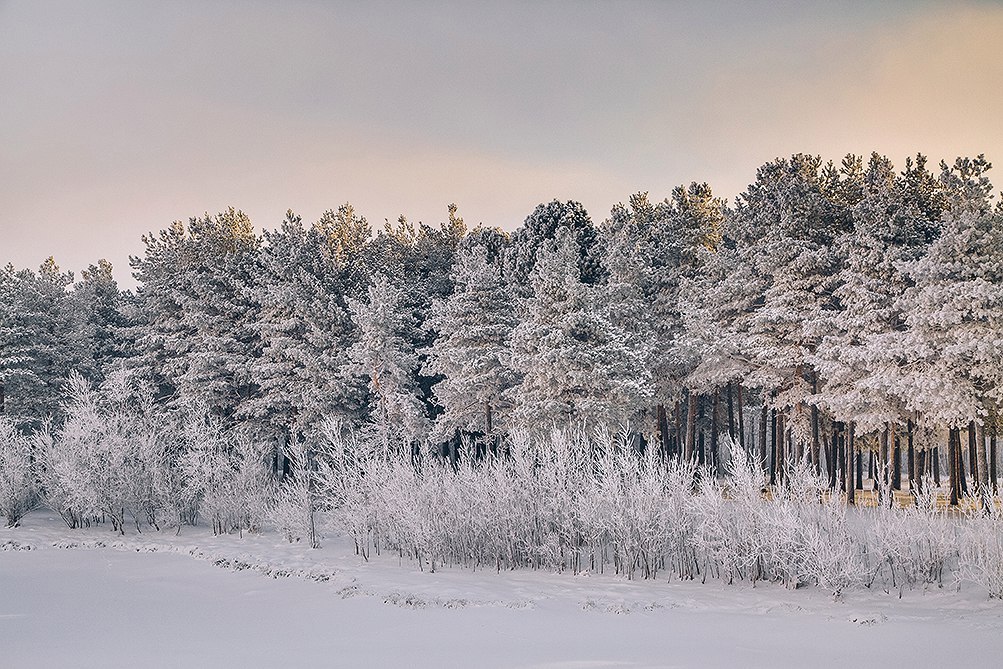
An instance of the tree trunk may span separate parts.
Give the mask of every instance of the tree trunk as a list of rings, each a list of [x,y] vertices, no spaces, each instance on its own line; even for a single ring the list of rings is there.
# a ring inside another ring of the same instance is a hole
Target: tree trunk
[[[459,450],[462,437],[461,436],[459,429],[456,429],[453,437],[449,440],[448,455],[450,464],[454,472],[458,471]]]
[[[688,462],[692,462],[694,458],[695,447],[696,443],[696,421],[697,399],[695,394],[690,392],[687,399],[686,426],[686,435],[684,456],[684,460]]]
[[[759,430],[759,457],[760,465],[765,472],[768,466],[767,457],[767,428],[769,420],[768,417],[768,411],[764,399],[764,404],[761,412]]]
[[[868,450],[868,476],[872,481],[872,489],[876,491],[879,490],[878,477],[876,473],[874,450]]]
[[[737,444],[734,406],[733,389],[733,385],[730,381],[726,387],[727,398],[726,396],[727,405],[728,427],[729,435],[732,442]]]
[[[778,442],[777,451],[777,475],[778,481],[786,481],[789,456],[789,450],[788,446],[786,416],[783,410],[777,412],[777,438]]]
[[[939,450],[939,446],[935,446],[929,451],[932,465],[934,484],[938,488],[941,484]]]
[[[995,421],[991,427],[990,454],[990,459],[989,466],[990,478],[993,494],[998,494],[997,458],[997,426]]]
[[[771,448],[769,468],[769,478],[771,486],[777,484],[777,470],[778,442],[777,422],[778,423],[777,411],[775,408],[771,410]]]
[[[5,383],[2,381],[0,381],[0,415],[5,414]]]
[[[915,490],[917,478],[916,467],[916,461],[914,445],[913,425],[910,418],[907,422],[907,464],[908,478],[910,487],[910,491]]]
[[[846,472],[846,444],[847,436],[844,431],[839,437],[837,442],[836,461],[836,468],[838,471],[838,478],[840,490],[845,493],[847,477]]]
[[[864,489],[863,482],[863,464],[862,460],[858,455],[856,458],[856,488],[862,490]]]
[[[669,453],[669,440],[668,421],[664,405],[658,403],[656,411],[656,418],[659,437],[659,444],[661,451],[663,457],[667,457]]]
[[[746,446],[744,418],[744,409],[743,388],[740,383],[737,388],[738,433],[739,443],[744,450]]]
[[[924,450],[917,453],[916,474],[914,481],[913,489],[917,494],[922,492],[923,481],[926,471],[926,463],[929,451]]]
[[[711,435],[709,459],[715,475],[720,473],[719,429],[720,395],[719,388],[715,388],[714,392],[712,408],[711,427]],[[728,399],[730,406],[730,385]]]
[[[976,421],[970,421],[968,428],[968,443],[969,465],[972,481],[972,492],[977,495],[979,482],[981,478],[978,465],[979,464]]]
[[[697,411],[698,425],[698,440],[697,444],[698,450],[698,463],[702,465],[706,464],[705,439],[705,430],[704,426],[705,410],[705,404],[704,397],[700,396],[697,401],[698,413]]]
[[[957,506],[961,495],[960,476],[962,472],[962,467],[960,461],[960,437],[958,428],[950,428],[948,438],[948,451],[950,486],[950,505]]]
[[[848,425],[846,444],[846,465],[845,469],[846,491],[847,503],[850,505],[855,505],[855,489],[853,477],[854,471],[854,460],[856,459],[859,465],[859,458],[855,458],[855,426],[852,421]]]
[[[676,456],[682,456],[685,451],[685,444],[686,438],[685,427],[685,423],[683,415],[683,404],[682,400],[677,400],[675,408],[675,425],[676,429],[675,452]]]
[[[976,442],[979,478],[978,495],[985,497],[989,489],[989,469],[987,455],[987,440],[983,425],[976,426]]]
[[[901,448],[899,435],[896,433],[892,442],[892,486],[894,490],[901,490]]]
[[[887,424],[882,432],[880,440],[880,449],[879,460],[880,474],[883,484],[887,485],[889,482],[889,471],[890,467],[889,450],[889,429]]]
[[[787,455],[787,459],[797,465],[802,464],[805,456],[805,443],[800,439],[794,441],[791,429],[788,426],[785,433],[787,438],[785,451]],[[800,416],[805,407],[799,403],[794,410],[796,416]]]
[[[837,471],[836,462],[836,456],[838,449],[838,424],[833,422],[831,439],[827,441],[826,464],[830,489],[835,489],[836,485],[836,475]]]

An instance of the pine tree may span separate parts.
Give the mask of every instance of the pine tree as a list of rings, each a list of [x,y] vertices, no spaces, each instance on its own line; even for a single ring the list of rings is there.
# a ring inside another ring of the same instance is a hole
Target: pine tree
[[[583,284],[579,270],[579,246],[570,231],[564,231],[540,253],[531,278],[532,296],[524,303],[525,319],[512,332],[510,366],[523,377],[521,383],[508,391],[514,406],[514,422],[532,430],[548,430],[554,427],[609,427],[634,420],[652,396],[651,373],[647,366],[645,345],[615,324],[613,314],[616,307],[606,286]]]
[[[980,423],[1003,398],[1003,343],[1000,338],[1003,327],[1003,230],[1000,207],[992,207],[992,186],[986,174],[991,165],[980,155],[977,159],[958,159],[952,167],[942,163],[941,181],[946,193],[947,204],[941,233],[922,258],[906,265],[907,274],[915,285],[906,290],[899,304],[908,325],[909,348],[908,373],[903,380],[901,391],[909,409],[922,414],[930,422],[964,429],[973,421]]]
[[[549,241],[555,239],[560,230],[568,230],[574,238],[578,256],[578,271],[582,281],[586,283],[596,283],[602,279],[602,271],[597,244],[597,232],[587,212],[581,203],[573,201],[563,202],[555,200],[548,203],[538,205],[512,237],[512,243],[505,253],[505,274],[514,285],[520,297],[528,295],[531,276],[540,252]]]
[[[40,267],[38,273],[28,270],[16,271],[8,264],[0,278],[3,304],[0,308],[0,385],[3,389],[3,411],[35,427],[48,416],[59,416],[62,387],[70,370],[92,371],[91,330],[83,312],[67,290],[73,281],[73,273],[63,273],[50,257]]]
[[[246,215],[232,208],[218,215],[190,219],[187,226],[178,221],[157,236],[149,235],[142,237],[147,250],[142,258],[132,258],[134,274],[141,283],[138,295],[142,307],[142,321],[137,329],[138,363],[174,406],[204,404],[223,416],[232,417],[240,404],[255,395],[256,389],[251,378],[251,367],[260,350],[252,288],[259,273],[259,241]]]
[[[438,333],[437,339],[428,351],[423,375],[442,378],[433,388],[434,399],[444,410],[436,419],[435,435],[440,441],[451,437],[456,429],[492,436],[505,431],[507,405],[503,401],[504,392],[514,383],[514,374],[505,364],[508,338],[516,324],[514,302],[508,284],[502,279],[500,268],[489,263],[487,249],[474,249],[459,252],[453,273],[455,289],[452,295],[433,304],[432,315],[425,325]]]
[[[268,432],[289,437],[298,433],[309,434],[326,418],[339,418],[353,424],[359,420],[363,395],[362,389],[348,370],[347,351],[356,335],[347,304],[347,298],[361,296],[365,278],[361,255],[368,240],[368,224],[347,204],[334,211],[327,211],[317,223],[305,228],[300,218],[290,211],[279,230],[265,232],[261,261],[261,274],[253,292],[258,309],[257,329],[262,343],[261,356],[253,361],[252,374],[259,393],[242,408],[242,414],[267,427]]]
[[[351,372],[366,379],[369,393],[368,417],[370,430],[386,454],[403,445],[409,445],[423,438],[427,431],[427,418],[416,375],[419,367],[419,361],[408,335],[414,327],[409,313],[403,309],[403,293],[385,277],[378,275],[368,290],[367,301],[348,299],[348,305],[358,331],[358,338],[348,351]]]
[[[890,424],[905,425],[907,419],[902,390],[898,385],[909,351],[900,299],[912,283],[902,270],[905,265],[918,259],[936,234],[939,222],[929,219],[917,202],[917,195],[908,181],[895,175],[891,161],[873,153],[863,178],[862,199],[852,208],[853,230],[841,238],[846,264],[838,276],[838,285],[834,292],[840,306],[828,317],[832,334],[823,338],[813,360],[826,382],[818,400],[839,421],[855,421],[859,437],[885,428]]]

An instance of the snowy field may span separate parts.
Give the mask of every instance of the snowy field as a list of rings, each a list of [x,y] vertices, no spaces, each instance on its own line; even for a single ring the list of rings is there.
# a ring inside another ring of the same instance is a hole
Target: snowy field
[[[19,528],[0,530],[0,665],[7,667],[275,667],[279,666],[424,667],[599,667],[958,666],[999,666],[1003,660],[1003,605],[973,587],[906,591],[902,598],[880,591],[849,591],[838,601],[812,587],[789,592],[778,585],[648,581],[628,581],[610,576],[447,569],[432,573],[418,571],[412,563],[384,554],[364,563],[349,545],[331,538],[317,551],[286,543],[274,534],[214,537],[203,528],[115,536],[104,528],[68,531],[51,512],[32,512]]]

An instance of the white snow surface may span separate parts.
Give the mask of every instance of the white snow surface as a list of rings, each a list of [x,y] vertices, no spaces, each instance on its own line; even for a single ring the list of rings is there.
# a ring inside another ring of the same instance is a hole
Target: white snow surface
[[[1003,659],[1003,604],[966,582],[960,591],[954,586],[891,593],[853,590],[838,600],[816,589],[785,590],[783,586],[665,581],[629,581],[612,575],[509,571],[475,571],[448,567],[433,573],[419,571],[414,562],[385,554],[362,561],[349,542],[329,537],[318,551],[285,542],[277,533],[213,536],[205,527],[117,536],[104,527],[69,531],[53,513],[38,510],[25,518],[21,527],[0,530],[0,667],[443,667],[867,667],[1001,666]]]

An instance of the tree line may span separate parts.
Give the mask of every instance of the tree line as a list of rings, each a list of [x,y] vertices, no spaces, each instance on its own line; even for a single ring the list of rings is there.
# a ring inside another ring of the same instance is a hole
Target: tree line
[[[137,290],[120,291],[105,260],[74,276],[49,259],[37,271],[6,266],[0,272],[0,411],[25,435],[57,429],[83,393],[78,384],[140,383],[149,390],[149,412],[179,426],[197,406],[211,421],[268,447],[274,470],[289,470],[291,453],[337,423],[388,453],[408,452],[413,462],[432,455],[453,464],[508,451],[513,434],[549,435],[553,429],[615,430],[626,425],[636,449],[723,472],[732,441],[777,485],[802,461],[853,500],[866,474],[878,485],[918,488],[929,478],[939,485],[944,465],[952,504],[965,495],[997,489],[997,436],[1003,399],[1003,217],[982,155],[931,168],[923,155],[907,160],[901,172],[883,155],[847,156],[839,164],[802,154],[766,163],[732,204],[714,195],[707,183],[679,186],[660,202],[638,192],[596,225],[580,203],[555,201],[539,205],[513,233],[481,226],[469,230],[453,204],[437,227],[400,219],[376,230],[347,203],[308,224],[290,210],[277,228],[257,232],[246,215],[235,209],[191,219],[142,238],[143,252],[130,260]]]

